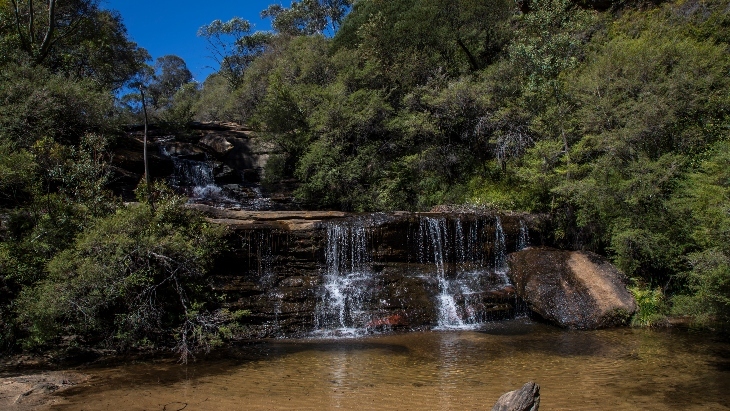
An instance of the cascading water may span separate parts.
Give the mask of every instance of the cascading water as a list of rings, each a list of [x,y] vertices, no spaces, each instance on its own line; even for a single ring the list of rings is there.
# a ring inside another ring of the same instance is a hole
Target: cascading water
[[[453,289],[455,284],[446,279],[445,261],[446,253],[450,251],[448,237],[447,223],[445,218],[438,218],[426,217],[421,220],[420,230],[422,234],[418,237],[428,239],[426,247],[427,251],[431,251],[436,269],[436,273],[439,285],[438,326],[441,328],[463,328],[465,324],[462,320],[458,312]],[[464,251],[463,242],[459,241],[460,245],[457,249],[457,252]]]
[[[529,230],[524,220],[520,220],[520,228],[518,240],[517,245],[517,251],[523,250],[529,246]]]
[[[174,173],[170,179],[170,184],[190,197],[190,202],[211,202],[227,204],[235,202],[224,195],[221,188],[215,183],[214,170],[210,162],[183,158],[175,155],[171,155],[163,145],[160,149],[161,154],[171,159],[173,163]]]
[[[509,280],[507,276],[508,266],[507,268],[506,251],[506,244],[503,226],[500,218],[498,215],[495,219],[495,231],[494,254],[494,270],[498,277],[502,279],[504,285],[509,284]]]
[[[471,329],[506,314],[512,302],[504,299],[512,293],[508,287],[506,257],[507,245],[501,219],[497,217],[478,217],[432,216],[419,216],[404,239],[411,254],[391,254],[394,237],[392,232],[383,233],[377,227],[383,223],[372,216],[331,222],[325,225],[324,263],[320,271],[321,284],[314,313],[314,336],[335,337],[347,337],[358,336],[392,326],[410,326],[409,310],[431,307],[418,312],[430,319],[428,325],[434,324],[436,329]],[[396,282],[413,287],[423,283],[425,291],[392,288],[395,278],[407,278]],[[385,254],[394,257],[393,261],[380,260]],[[419,306],[424,297],[431,305]],[[419,264],[412,264],[414,256]]]
[[[506,250],[505,234],[501,221],[497,216],[492,224],[482,218],[468,220],[427,217],[421,217],[418,238],[419,261],[423,264],[433,263],[435,267],[435,275],[438,281],[439,293],[437,297],[438,315],[438,329],[463,329],[472,328],[488,320],[489,316],[485,311],[484,300],[486,294],[504,289],[510,283],[507,277]],[[485,260],[484,246],[489,243],[493,245],[493,259],[489,264]],[[489,227],[494,227],[494,240],[485,236]]]
[[[365,309],[363,305],[370,296],[371,286],[374,277],[369,265],[371,260],[367,248],[367,229],[362,221],[331,223],[327,226],[327,242],[325,251],[326,263],[322,293],[321,297],[316,309],[316,328],[318,332],[324,334],[333,333],[340,336],[357,335],[364,332],[367,323],[371,320],[369,311]]]

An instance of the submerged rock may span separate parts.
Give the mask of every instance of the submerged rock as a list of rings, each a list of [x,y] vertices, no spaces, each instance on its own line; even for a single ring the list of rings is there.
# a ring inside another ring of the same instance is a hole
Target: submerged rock
[[[564,327],[583,329],[595,329],[625,324],[636,309],[636,303],[632,295],[625,286],[625,277],[620,271],[605,259],[593,253],[580,251],[568,251],[546,248],[531,248],[509,255],[510,275],[518,295],[527,303],[531,310],[545,319]]]
[[[520,389],[503,394],[495,404],[492,409],[492,411],[538,411],[540,400],[539,385],[534,382],[528,382]]]

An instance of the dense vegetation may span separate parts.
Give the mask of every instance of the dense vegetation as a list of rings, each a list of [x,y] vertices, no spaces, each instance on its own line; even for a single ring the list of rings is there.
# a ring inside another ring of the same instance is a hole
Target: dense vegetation
[[[262,13],[272,20],[273,32],[253,32],[246,20],[215,21],[201,29],[222,69],[198,86],[179,57],[163,56],[150,66],[147,52],[129,40],[119,14],[101,9],[94,0],[0,1],[0,295],[0,350],[43,347],[69,335],[72,343],[120,347],[177,345],[181,353],[217,342],[241,314],[222,311],[206,285],[206,273],[220,245],[221,232],[190,211],[161,184],[139,187],[141,204],[125,206],[108,191],[109,155],[123,122],[140,121],[142,97],[154,121],[175,126],[194,120],[242,122],[258,128],[279,152],[268,162],[265,183],[297,180],[296,198],[308,207],[363,211],[406,209],[421,210],[447,202],[551,214],[555,223],[555,242],[607,255],[635,281],[635,294],[643,305],[635,324],[653,325],[670,312],[691,315],[700,325],[727,326],[730,322],[730,4],[725,0],[680,0],[661,3],[551,0],[330,0],[301,0],[288,8],[273,5]]]
[[[213,258],[221,248],[221,229],[207,225],[203,218],[182,207],[183,199],[175,196],[162,184],[140,187],[145,202],[126,206],[108,190],[111,148],[118,137],[125,105],[115,102],[115,92],[134,81],[145,78],[153,108],[160,110],[175,90],[182,87],[169,79],[186,76],[175,57],[158,60],[158,73],[146,65],[148,53],[129,40],[119,14],[100,9],[93,0],[38,2],[0,1],[0,351],[45,348],[66,336],[65,345],[91,345],[115,348],[176,346],[184,359],[192,350],[214,344],[238,314],[217,309],[217,297],[211,294],[204,278]]]

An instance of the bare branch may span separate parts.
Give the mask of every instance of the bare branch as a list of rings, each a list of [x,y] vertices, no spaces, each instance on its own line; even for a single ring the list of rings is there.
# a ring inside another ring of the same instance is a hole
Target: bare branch
[[[48,28],[46,32],[42,43],[41,44],[38,56],[36,58],[36,62],[37,64],[43,61],[47,56],[49,51],[52,44],[52,38],[55,28],[56,24],[55,20],[56,0],[49,0],[48,13]]]
[[[25,37],[22,30],[20,20],[21,22],[21,18],[19,6],[16,0],[11,0],[13,6],[15,21],[16,30],[20,40],[21,44],[21,48],[27,52],[31,53],[29,42]]]

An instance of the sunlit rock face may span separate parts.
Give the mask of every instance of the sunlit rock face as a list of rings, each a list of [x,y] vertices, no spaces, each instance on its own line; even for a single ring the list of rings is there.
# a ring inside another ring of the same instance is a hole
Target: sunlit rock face
[[[580,329],[594,329],[624,324],[636,310],[636,303],[632,295],[626,288],[624,275],[604,258],[590,252],[557,250],[549,248],[538,247],[526,249],[509,255],[509,274],[519,297],[526,302],[531,310],[547,320],[564,327]]]
[[[526,246],[531,238],[540,239],[544,223],[539,217],[523,214],[378,213],[374,214],[353,214],[337,212],[294,211],[274,212],[232,211],[197,205],[213,222],[229,226],[228,250],[217,263],[213,286],[229,308],[250,310],[249,328],[251,337],[295,336],[305,335],[350,336],[387,330],[432,328],[449,329],[474,328],[485,322],[515,316],[519,303],[507,275],[507,254]]]

